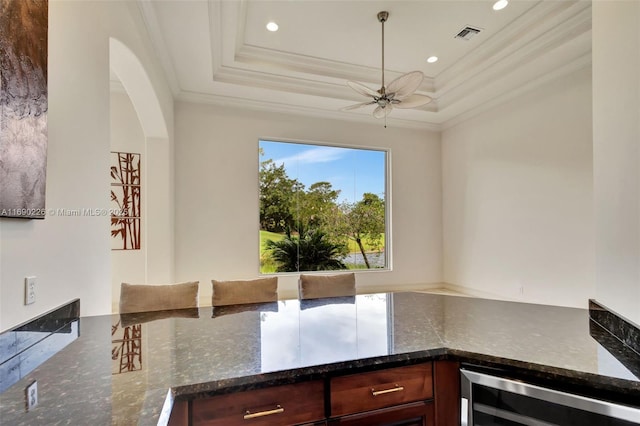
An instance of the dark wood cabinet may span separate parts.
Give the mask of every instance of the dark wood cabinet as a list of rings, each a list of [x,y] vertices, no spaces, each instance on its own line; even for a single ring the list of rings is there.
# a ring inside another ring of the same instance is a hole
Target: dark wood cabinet
[[[459,426],[459,399],[460,395],[459,366],[457,362],[437,361],[346,375],[333,375],[320,380],[271,387],[205,398],[196,398],[190,401],[176,401],[169,421],[169,426],[211,426],[222,425],[289,426],[293,425],[376,426]]]
[[[189,424],[188,415],[189,417],[188,405],[188,401],[182,400],[173,401],[174,403],[167,426],[185,426]]]
[[[325,419],[324,400],[324,384],[321,380],[295,384],[278,386],[207,398],[193,400],[192,404],[191,425],[196,426],[228,426],[243,425],[264,426],[275,425],[284,426],[304,424],[319,421]]]
[[[424,363],[405,367],[392,368],[371,372],[341,376],[333,378],[329,381],[330,389],[330,417],[336,417],[414,402],[433,398],[433,388],[432,363]]]
[[[329,420],[328,425],[333,426],[432,426],[436,425],[435,421],[434,406],[433,401],[420,401],[420,402],[408,404],[360,413]]]
[[[435,421],[438,426],[458,426],[460,423],[460,363],[452,361],[440,361],[433,363],[434,375],[434,391]]]

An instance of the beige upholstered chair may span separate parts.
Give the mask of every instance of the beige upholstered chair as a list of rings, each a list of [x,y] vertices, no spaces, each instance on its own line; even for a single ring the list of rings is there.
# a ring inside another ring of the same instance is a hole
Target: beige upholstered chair
[[[299,280],[299,295],[300,299],[314,299],[330,297],[349,296],[355,296],[356,292],[355,279],[355,273],[343,273],[335,275],[315,275],[301,274]]]
[[[172,310],[198,307],[198,297],[199,281],[165,285],[137,285],[125,283],[121,283],[121,289],[119,309],[121,314],[143,312]]]
[[[216,307],[229,305],[246,304],[273,302],[277,301],[277,293],[278,277],[263,278],[250,280],[236,280],[224,281],[212,280],[213,291],[212,302],[212,306]]]

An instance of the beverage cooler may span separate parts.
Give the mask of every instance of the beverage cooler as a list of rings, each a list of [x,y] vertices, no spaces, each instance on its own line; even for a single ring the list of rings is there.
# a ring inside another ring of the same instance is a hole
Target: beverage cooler
[[[494,425],[509,426],[525,425],[538,426],[556,425],[561,426],[625,426],[640,425],[640,408],[600,400],[560,391],[467,369],[461,369],[461,426],[490,426]]]

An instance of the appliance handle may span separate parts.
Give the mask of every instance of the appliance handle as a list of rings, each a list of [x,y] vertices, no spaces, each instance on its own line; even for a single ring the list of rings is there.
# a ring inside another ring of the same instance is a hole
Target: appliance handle
[[[460,426],[468,426],[469,406],[469,400],[466,398],[461,398],[461,402],[460,407],[461,407],[460,416]]]

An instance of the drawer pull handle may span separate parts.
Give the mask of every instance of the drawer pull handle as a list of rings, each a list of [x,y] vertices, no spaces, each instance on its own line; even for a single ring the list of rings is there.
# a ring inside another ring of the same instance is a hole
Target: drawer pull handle
[[[284,408],[283,408],[279,405],[277,405],[275,409],[252,413],[248,410],[247,409],[243,418],[247,420],[255,418],[262,417],[270,415],[282,413],[284,412]]]
[[[376,391],[372,388],[371,390],[372,396],[377,396],[390,393],[402,391],[404,390],[404,387],[400,386],[396,384],[395,387],[389,389]]]

